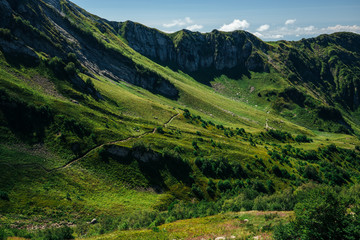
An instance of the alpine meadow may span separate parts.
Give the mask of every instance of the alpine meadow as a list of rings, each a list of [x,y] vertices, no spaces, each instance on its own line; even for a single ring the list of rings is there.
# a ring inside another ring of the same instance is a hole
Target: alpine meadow
[[[117,22],[104,19],[90,13],[68,0],[0,0],[0,239],[208,239],[300,239],[304,240],[327,239],[360,240],[360,35],[352,32],[338,32],[295,41],[284,40],[265,42],[250,32],[239,30],[228,32],[216,30],[206,33],[184,30],[168,33],[131,21]]]

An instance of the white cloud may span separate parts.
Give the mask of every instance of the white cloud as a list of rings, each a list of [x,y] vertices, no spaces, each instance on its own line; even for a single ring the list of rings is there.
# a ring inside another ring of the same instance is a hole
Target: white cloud
[[[286,19],[285,25],[291,25],[295,23],[296,21],[296,19],[288,19],[287,21]]]
[[[265,24],[263,25],[262,25],[256,30],[260,32],[261,32],[269,30],[270,26],[271,25]]]
[[[280,34],[276,34],[274,35],[270,35],[266,36],[267,38],[272,39],[283,39],[284,37],[284,35]]]
[[[283,39],[287,37],[292,37],[296,36],[297,38],[308,37],[314,37],[323,34],[329,34],[337,32],[351,32],[360,34],[360,25],[340,25],[330,26],[322,28],[318,28],[312,25],[308,26],[300,27],[283,27],[273,28],[265,32],[257,31],[253,34],[262,39],[274,40]]]
[[[305,27],[304,30],[307,31],[311,31],[315,30],[315,27],[313,26],[307,26],[309,27]]]
[[[325,28],[320,29],[327,32],[327,33],[332,32],[342,32],[344,31],[349,32],[360,33],[360,26],[356,25],[351,25],[353,26],[347,25],[335,25],[337,26],[332,26]]]
[[[270,39],[279,40],[284,38],[284,35],[280,34],[263,34],[258,32],[254,32],[256,33],[252,33],[259,38],[266,39]]]
[[[185,29],[187,29],[191,31],[196,31],[201,29],[204,27],[201,25],[195,24],[190,26],[189,26]]]
[[[264,39],[279,40],[284,39],[284,35],[282,34],[270,33],[266,33],[254,32],[256,33],[252,33],[259,38]]]
[[[193,23],[192,19],[189,17],[185,17],[187,18],[174,20],[171,23],[163,24],[163,27],[168,28],[169,28],[177,26],[182,26]]]
[[[296,31],[299,32],[311,32],[317,29],[315,27],[311,25],[311,26],[304,27],[300,27],[296,28]]]
[[[245,20],[243,20],[235,19],[232,23],[228,24],[225,24],[218,30],[222,31],[229,32],[237,30],[242,30],[248,28],[249,28],[250,24]]]

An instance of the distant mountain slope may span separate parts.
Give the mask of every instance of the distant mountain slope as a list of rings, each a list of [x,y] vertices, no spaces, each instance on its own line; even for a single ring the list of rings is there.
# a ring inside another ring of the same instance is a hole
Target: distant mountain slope
[[[133,22],[126,22],[118,25],[119,31],[133,49],[144,55],[161,63],[183,70],[190,74],[196,72],[210,70],[214,75],[207,75],[208,81],[217,74],[232,72],[238,77],[251,71],[260,72],[269,72],[271,68],[283,75],[294,86],[300,85],[307,86],[309,91],[314,91],[328,100],[329,104],[340,103],[351,110],[356,110],[359,105],[360,48],[359,50],[360,35],[352,33],[337,33],[330,35],[323,35],[315,38],[292,42],[281,41],[268,44],[263,42],[252,34],[242,31],[227,33],[216,31],[204,34],[183,30],[169,35]]]

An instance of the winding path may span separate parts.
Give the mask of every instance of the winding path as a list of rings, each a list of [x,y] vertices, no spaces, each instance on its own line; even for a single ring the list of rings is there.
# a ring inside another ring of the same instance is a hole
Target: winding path
[[[126,142],[133,139],[138,139],[150,134],[155,134],[157,129],[158,128],[154,128],[152,131],[146,132],[139,135],[126,138],[127,139],[118,140],[102,144],[90,149],[85,153],[81,156],[71,160],[62,166],[52,169],[47,169],[41,166],[45,171],[49,172],[49,173],[57,170],[66,168],[79,161],[87,156],[92,152],[95,150],[102,148],[103,146],[116,144],[119,143]],[[176,110],[178,113],[172,116],[167,122],[163,124],[163,127],[167,127],[174,119],[180,115],[180,113],[176,108]]]

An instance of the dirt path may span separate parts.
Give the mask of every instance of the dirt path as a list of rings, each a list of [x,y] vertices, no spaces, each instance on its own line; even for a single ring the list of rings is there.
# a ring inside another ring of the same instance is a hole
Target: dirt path
[[[174,119],[180,115],[180,113],[177,109],[175,110],[179,113],[175,115],[170,118],[170,119],[162,126],[167,127],[167,125],[169,125]]]
[[[139,139],[147,135],[156,133],[157,128],[154,128],[152,131],[146,132],[140,135],[136,136],[129,137],[125,139],[119,140],[114,141],[102,144],[95,147],[89,150],[81,156],[69,161],[69,162],[65,164],[62,166],[49,170],[43,167],[42,168],[46,171],[50,173],[51,172],[66,168],[79,161],[87,156],[92,152],[103,147],[107,145],[111,145],[115,144],[129,141],[133,139]],[[167,122],[162,125],[165,127],[167,127],[174,119],[180,115],[180,113],[176,108],[176,110],[178,113],[172,116]]]

